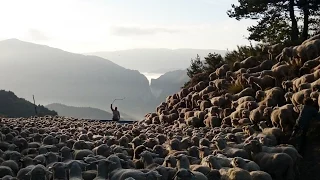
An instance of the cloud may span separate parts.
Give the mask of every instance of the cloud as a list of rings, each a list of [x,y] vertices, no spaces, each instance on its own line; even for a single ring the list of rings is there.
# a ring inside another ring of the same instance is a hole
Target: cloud
[[[176,33],[181,31],[176,29],[163,28],[159,27],[155,28],[150,28],[132,27],[123,27],[118,26],[120,27],[113,27],[111,30],[112,34],[119,36],[135,36],[148,35],[152,35],[160,33]]]
[[[35,29],[29,29],[28,32],[29,37],[33,40],[36,41],[46,41],[50,39],[49,37],[45,35],[42,31]]]

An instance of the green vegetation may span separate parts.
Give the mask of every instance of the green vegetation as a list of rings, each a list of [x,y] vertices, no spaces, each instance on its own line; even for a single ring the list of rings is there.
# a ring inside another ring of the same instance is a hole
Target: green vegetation
[[[0,117],[11,117],[9,118],[26,117],[35,116],[35,105],[30,102],[22,98],[18,98],[14,93],[10,91],[0,90]],[[37,105],[37,110],[38,116],[53,115],[57,115],[56,111],[51,111],[41,105]]]
[[[185,83],[184,87],[188,88],[198,83],[199,81],[208,80],[208,76],[220,66],[222,62],[227,63],[232,68],[234,63],[241,61],[251,56],[255,56],[259,59],[264,60],[268,59],[268,53],[264,45],[273,45],[279,43],[285,46],[290,46],[299,44],[310,37],[320,33],[320,0],[238,0],[238,4],[232,4],[231,9],[227,11],[229,17],[239,20],[246,19],[257,20],[257,24],[253,26],[248,27],[249,35],[247,38],[250,42],[250,46],[238,46],[236,50],[228,51],[224,57],[218,54],[210,54],[201,61],[199,56],[191,60],[191,64],[188,70],[188,76],[191,78],[189,82]],[[240,89],[236,87],[230,87],[230,91],[237,91]],[[253,46],[250,41],[257,41],[257,45]],[[292,64],[294,72],[298,65]]]
[[[187,70],[187,74],[191,79],[183,85],[185,86],[183,87],[191,87],[198,83],[199,81],[203,81],[208,79],[207,77],[219,67],[223,64],[224,60],[224,59],[220,54],[214,53],[209,53],[207,57],[204,58],[204,61],[201,61],[199,54],[195,59],[191,59],[191,64],[189,68]]]
[[[297,43],[307,39],[311,35],[313,35],[319,31],[319,19],[320,0],[238,0],[239,5],[231,4],[232,9],[228,10],[227,14],[230,18],[234,18],[238,20],[245,19],[250,19],[257,20],[258,24],[247,28],[250,33],[248,40],[254,40],[258,42],[269,43],[275,43],[288,41],[292,41]]]

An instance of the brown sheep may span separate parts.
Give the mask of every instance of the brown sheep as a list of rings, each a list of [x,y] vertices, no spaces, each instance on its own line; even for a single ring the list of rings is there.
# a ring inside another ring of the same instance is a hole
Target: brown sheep
[[[298,106],[299,104],[303,104],[303,100],[308,97],[310,97],[311,92],[313,91],[309,89],[305,89],[300,91],[299,91],[293,94],[289,94],[288,98],[287,96],[288,100],[290,98],[292,103],[294,106]],[[292,95],[291,97],[289,96]]]
[[[247,72],[248,73],[255,73],[265,70],[270,70],[272,68],[273,64],[274,64],[272,60],[266,60],[264,61],[260,64],[254,67],[248,69]]]
[[[269,115],[273,126],[281,128],[282,131],[285,132],[292,130],[292,129],[295,124],[295,119],[297,118],[297,114],[294,109],[292,104],[288,104],[283,106],[275,108]]]
[[[237,70],[241,68],[247,68],[245,69],[251,68],[256,66],[260,63],[258,59],[256,58],[258,57],[251,56],[247,58],[240,62],[235,62],[233,66],[234,70]]]
[[[276,79],[274,77],[267,75],[265,76],[260,78],[258,77],[252,77],[252,76],[248,78],[248,84],[254,85],[253,84],[257,85],[260,89],[261,90],[265,90],[266,88],[270,88],[275,87],[276,83]]]
[[[252,123],[255,124],[259,123],[262,119],[263,121],[263,117],[264,109],[268,106],[264,105],[262,105],[258,107],[257,108],[252,110],[250,113],[250,114],[249,118]]]
[[[228,64],[225,64],[220,67],[216,69],[215,74],[218,76],[216,77],[221,77],[225,76],[226,72],[230,70],[230,68]]]
[[[208,116],[203,122],[206,126],[207,127],[212,128],[216,127],[220,127],[221,125],[221,119],[219,117],[215,116]]]

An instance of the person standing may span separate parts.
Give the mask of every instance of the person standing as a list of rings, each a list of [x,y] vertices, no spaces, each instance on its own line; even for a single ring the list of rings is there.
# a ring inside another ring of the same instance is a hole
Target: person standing
[[[301,138],[299,142],[299,145],[298,150],[299,152],[303,157],[307,143],[307,133],[309,129],[311,121],[311,120],[316,119],[318,120],[320,118],[320,114],[318,110],[314,105],[314,101],[310,98],[306,98],[304,101],[304,104],[300,112],[300,114],[297,120],[296,119],[296,124],[293,131],[291,136],[290,139],[294,138],[300,131],[301,133]]]
[[[114,121],[119,121],[120,119],[120,113],[117,109],[117,108],[116,106],[113,110],[113,107],[111,103],[111,109],[113,113],[112,121],[113,120]]]

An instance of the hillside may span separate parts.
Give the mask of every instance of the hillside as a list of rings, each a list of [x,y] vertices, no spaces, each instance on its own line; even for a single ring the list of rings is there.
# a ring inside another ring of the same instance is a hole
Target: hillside
[[[51,110],[57,111],[60,116],[72,117],[86,119],[94,119],[105,120],[112,119],[112,113],[96,108],[86,107],[77,107],[69,106],[57,103],[53,103],[53,104],[46,105],[45,107]],[[122,112],[120,112],[122,121],[123,120],[137,120],[129,116]]]
[[[35,108],[34,104],[22,98],[17,97],[14,93],[10,91],[0,90],[0,117],[13,117],[11,118],[20,117],[28,117],[35,116]],[[48,109],[41,105],[37,105],[37,110],[38,116],[53,115],[57,115],[57,113]]]
[[[320,75],[320,34],[305,40],[302,44],[288,47],[282,44],[263,47],[242,47],[242,49],[249,49],[246,54],[241,54],[236,51],[224,58],[221,65],[217,66],[213,62],[205,69],[200,69],[191,80],[195,84],[175,92],[172,96],[168,96],[163,102],[156,107],[154,113],[148,113],[142,123],[159,126],[169,127],[173,126],[176,131],[181,131],[182,136],[189,137],[185,133],[188,128],[191,133],[198,130],[200,138],[204,137],[208,143],[207,147],[215,146],[219,149],[236,148],[244,152],[242,158],[247,158],[256,162],[259,167],[266,167],[264,171],[270,174],[268,179],[277,179],[271,166],[288,167],[283,173],[288,173],[286,177],[297,177],[292,179],[319,179],[319,155],[320,145],[318,140],[319,136],[320,123],[317,119],[320,103]],[[275,163],[267,163],[270,159],[274,160],[275,156],[268,153],[283,153],[287,156],[286,160],[282,160],[281,164]],[[265,153],[264,160],[250,156],[261,152]],[[304,52],[292,58],[290,53],[295,51]],[[224,154],[229,158],[235,156],[232,152]],[[289,149],[295,152],[295,157],[288,153]],[[266,53],[265,48],[274,50]],[[297,167],[293,170],[292,161]],[[249,58],[241,58],[244,55]],[[252,56],[253,52],[258,55]],[[286,170],[292,167],[291,171]],[[293,134],[296,129],[297,134]]]
[[[171,71],[164,74],[159,77],[160,78],[155,79],[151,79],[151,82],[150,87],[152,92],[156,97],[158,102],[164,101],[167,96],[172,94],[180,90],[180,89],[184,84],[186,82],[190,79],[189,78],[187,75],[187,71],[185,70],[174,70],[176,71]]]
[[[213,52],[219,53],[223,56],[227,51],[222,50],[208,49],[177,49],[173,50],[169,49],[132,49],[130,50],[112,51],[108,51],[87,53],[87,54],[94,55],[108,59],[110,59],[114,62],[126,68],[135,69],[141,72],[158,73],[164,73],[175,70],[180,69],[185,69],[189,67],[191,58],[195,58],[198,53],[202,58]]]
[[[136,70],[130,70],[122,67],[108,60],[96,56],[75,54],[47,46],[25,42],[15,39],[0,41],[0,60],[1,64],[0,79],[0,86],[13,91],[19,96],[30,100],[34,93],[37,103],[48,104],[55,102],[81,107],[96,107],[102,109],[109,106],[115,98],[127,97],[124,101],[117,101],[116,104],[121,110],[138,119],[142,117],[145,113],[150,111],[150,107],[157,104],[151,92],[147,78]]]

